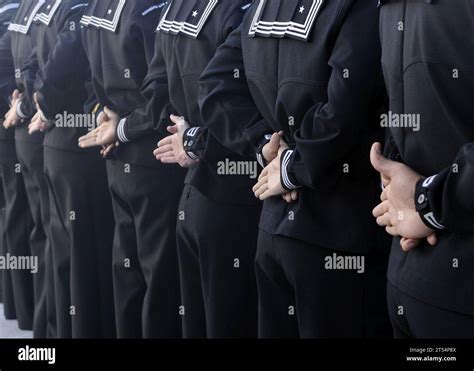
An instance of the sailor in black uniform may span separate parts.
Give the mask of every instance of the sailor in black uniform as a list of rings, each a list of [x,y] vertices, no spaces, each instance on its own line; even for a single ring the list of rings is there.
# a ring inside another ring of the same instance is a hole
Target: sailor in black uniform
[[[84,115],[84,105],[88,98],[86,83],[90,75],[89,63],[83,47],[80,22],[87,4],[82,0],[45,0],[35,19],[38,28],[36,53],[39,69],[35,84],[36,100],[39,110],[30,126],[30,133],[41,130],[45,132],[44,148],[45,172],[50,194],[51,227],[53,258],[54,263],[50,270],[54,272],[58,337],[90,338],[115,337],[115,330],[112,273],[112,244],[114,223],[104,161],[96,150],[83,151],[77,147],[78,138],[93,129],[91,115]]]
[[[393,139],[384,151],[390,160],[382,158],[380,145],[373,148],[372,158],[374,165],[383,175],[386,188],[383,194],[384,201],[374,212],[380,222],[394,237],[388,272],[388,293],[389,311],[396,338],[474,338],[474,276],[472,269],[474,262],[474,199],[473,195],[474,173],[474,107],[472,103],[474,92],[474,40],[466,35],[472,34],[473,26],[472,18],[473,4],[470,0],[404,1],[381,1],[381,20],[382,60],[390,101],[390,116],[395,119],[403,115],[409,125],[397,125],[397,120],[390,120]]]
[[[11,19],[15,16],[20,4],[20,0],[2,0],[0,3],[0,38],[0,59],[2,63],[0,65],[0,160],[0,166],[7,163],[4,149],[5,133],[3,126],[3,117],[9,110],[9,98],[11,91],[15,88],[14,79],[14,72],[9,35],[4,36],[7,32]],[[1,274],[2,296],[2,300],[4,307],[4,314],[6,319],[15,319],[16,317],[11,271],[3,271]],[[0,251],[0,255],[5,256],[8,252],[6,237],[5,223],[6,211],[6,202],[3,190],[3,180],[0,187],[1,189],[1,216],[0,243],[1,247]]]
[[[257,292],[254,266],[260,210],[260,202],[253,196],[251,189],[258,176],[258,165],[255,158],[239,156],[223,147],[209,132],[203,124],[198,103],[199,88],[198,78],[228,35],[239,26],[246,11],[251,5],[248,0],[199,1],[173,0],[162,16],[158,29],[154,60],[148,75],[167,80],[163,84],[151,85],[145,90],[148,96],[154,96],[149,90],[169,88],[171,105],[192,127],[182,122],[171,128],[172,132],[179,129],[177,133],[161,141],[156,152],[157,158],[166,163],[177,162],[189,169],[179,211],[177,234],[180,269],[182,303],[184,308],[183,323],[183,334],[187,338],[232,338],[257,336]],[[157,105],[152,100],[148,104]]]
[[[258,0],[253,3],[240,28],[232,34],[220,49],[201,78],[201,113],[204,123],[224,145],[243,155],[263,157],[267,165],[254,189],[257,196],[265,201],[262,213],[256,263],[259,298],[259,335],[264,338],[279,337],[311,338],[381,336],[390,333],[386,312],[384,281],[388,246],[383,240],[383,230],[378,229],[371,216],[371,205],[375,205],[380,192],[380,181],[370,165],[367,154],[372,140],[383,135],[378,118],[378,111],[382,106],[384,98],[383,80],[381,75],[377,0],[324,1],[320,0]],[[269,136],[283,135],[278,153],[271,156],[262,151]]]
[[[9,26],[11,47],[14,65],[14,75],[16,87],[21,95],[16,92],[12,95],[12,107],[6,116],[4,123],[4,128],[11,128],[16,125],[14,142],[10,133],[5,135],[4,149],[7,155],[8,163],[3,166],[4,184],[7,205],[6,228],[8,249],[13,255],[38,257],[39,271],[33,275],[34,287],[34,301],[33,301],[31,272],[19,271],[12,272],[18,320],[21,328],[33,328],[36,337],[45,337],[47,329],[45,281],[46,277],[45,260],[47,244],[45,229],[47,225],[47,208],[41,206],[47,205],[47,189],[44,183],[42,153],[42,133],[29,137],[28,130],[29,119],[34,116],[33,95],[33,86],[37,68],[34,58],[30,58],[36,42],[36,28],[33,21],[44,0],[26,1],[21,1],[20,8]],[[34,329],[30,313],[34,311]],[[15,286],[15,276],[18,276],[19,283]],[[16,155],[13,150],[12,145],[16,150]],[[33,220],[29,215],[30,209]]]
[[[89,3],[82,21],[84,46],[91,66],[94,91],[98,102],[97,119],[103,128],[113,127],[111,138],[102,138],[98,129],[80,140],[81,148],[105,143],[111,144],[104,153],[114,156],[107,163],[108,173],[116,224],[113,253],[113,270],[117,331],[119,338],[181,338],[179,276],[175,234],[178,205],[183,186],[184,170],[160,164],[152,155],[157,143],[166,133],[155,130],[143,133],[142,128],[151,126],[147,113],[135,112],[139,107],[146,106],[146,101],[140,90],[143,85],[154,50],[155,33],[161,11],[166,4],[164,0],[133,1],[129,0],[94,0]],[[118,122],[127,121],[127,130],[116,133]],[[110,152],[111,147],[119,139],[121,144]],[[159,92],[167,97],[167,91]]]

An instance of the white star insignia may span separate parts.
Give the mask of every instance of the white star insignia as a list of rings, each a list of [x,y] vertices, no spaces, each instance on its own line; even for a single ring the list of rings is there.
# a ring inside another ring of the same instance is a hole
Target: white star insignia
[[[109,9],[107,13],[107,14],[111,15],[109,14],[112,14],[112,9]]]
[[[28,17],[25,17],[24,19],[25,23],[28,19]]]
[[[301,6],[299,10],[299,13],[303,14],[305,10],[305,7],[303,6]]]
[[[47,7],[48,11],[51,7],[51,5],[48,5]]]
[[[196,11],[193,11],[192,16],[195,17],[198,15],[198,11],[194,10]]]

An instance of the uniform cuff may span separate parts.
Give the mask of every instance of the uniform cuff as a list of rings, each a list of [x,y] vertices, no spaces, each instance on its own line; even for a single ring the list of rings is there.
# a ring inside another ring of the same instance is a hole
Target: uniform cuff
[[[198,127],[193,127],[186,130],[183,135],[183,146],[186,153],[192,160],[198,160],[199,156],[193,151],[193,147],[196,143],[196,139],[198,136],[202,128]]]
[[[40,118],[43,123],[47,123],[53,121],[51,120],[47,119],[43,112],[41,110],[40,113]]]
[[[117,126],[117,136],[120,142],[125,143],[129,142],[129,140],[125,134],[126,117],[125,119],[120,120]]]
[[[101,117],[105,114],[103,110],[99,110],[101,111],[95,113],[96,121],[96,126],[99,126],[99,124]]]
[[[258,147],[256,157],[257,157],[257,161],[262,168],[264,168],[268,165],[263,155],[263,149],[265,146],[265,145],[269,143],[272,137],[272,134],[266,134],[261,141]]]
[[[437,175],[424,179],[423,179],[418,182],[416,186],[415,197],[415,202],[416,208],[422,220],[430,229],[437,230],[442,230],[446,229],[435,217],[430,204],[429,199],[430,186],[433,182],[436,179]]]
[[[28,118],[27,115],[24,114],[22,110],[22,102],[19,102],[16,108],[16,114],[19,118],[23,120]]]
[[[286,190],[291,191],[296,189],[301,188],[301,186],[293,176],[289,172],[289,168],[294,150],[287,149],[282,153],[281,158],[281,184]]]

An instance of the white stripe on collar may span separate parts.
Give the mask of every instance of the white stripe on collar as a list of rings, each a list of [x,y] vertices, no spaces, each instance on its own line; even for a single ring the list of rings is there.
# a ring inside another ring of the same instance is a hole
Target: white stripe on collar
[[[279,37],[291,36],[303,40],[307,40],[323,3],[323,0],[313,0],[313,2],[304,23],[299,23],[290,21],[286,22],[278,22],[276,21],[272,22],[260,20],[267,0],[261,0],[255,14],[250,28],[249,35],[252,36],[260,35],[270,37],[272,36]]]
[[[27,34],[35,17],[37,13],[41,7],[45,2],[45,0],[38,0],[37,4],[36,5],[33,9],[27,21],[26,25],[18,24],[11,23],[9,27],[8,28],[9,31],[16,32],[24,34]]]
[[[167,20],[167,15],[171,8],[171,6],[167,9],[158,26],[156,31],[162,31],[166,33],[178,34],[181,33],[188,35],[194,38],[198,37],[207,20],[214,9],[218,5],[218,0],[210,0],[204,11],[200,19],[196,25],[183,21],[181,22],[177,21],[173,21]]]
[[[92,25],[98,28],[102,28],[110,31],[115,32],[118,26],[119,20],[126,3],[126,0],[119,0],[119,3],[117,7],[112,22],[106,19],[93,16],[88,16],[84,15],[82,18],[80,23],[84,26]]]
[[[35,21],[39,20],[40,21],[47,26],[49,26],[50,22],[60,5],[62,1],[63,0],[56,0],[54,4],[50,9],[50,10],[48,14],[42,12],[37,14],[34,19]]]

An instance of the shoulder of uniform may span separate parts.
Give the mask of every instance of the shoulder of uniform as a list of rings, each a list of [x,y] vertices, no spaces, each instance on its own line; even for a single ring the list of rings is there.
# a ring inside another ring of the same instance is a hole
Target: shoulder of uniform
[[[240,18],[245,15],[245,14],[250,8],[254,2],[254,0],[220,0],[219,2],[221,6],[220,13],[222,16],[222,21],[225,22],[232,17],[236,16]]]
[[[218,2],[223,9],[228,13],[242,12],[246,12],[252,5],[254,1],[255,0],[219,0]]]

